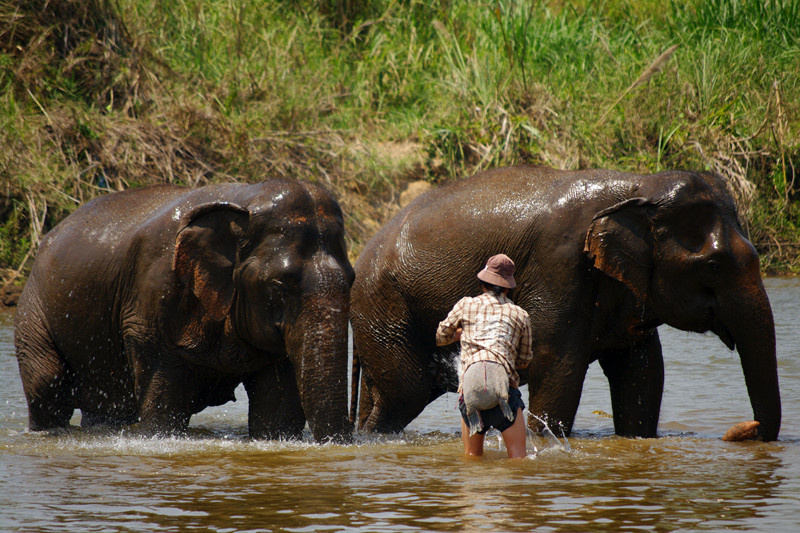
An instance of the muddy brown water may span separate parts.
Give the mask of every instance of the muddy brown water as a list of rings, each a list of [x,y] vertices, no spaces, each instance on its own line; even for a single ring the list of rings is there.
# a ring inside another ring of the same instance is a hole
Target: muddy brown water
[[[298,442],[251,441],[246,438],[246,395],[237,389],[238,401],[195,415],[188,438],[144,439],[122,432],[68,430],[52,435],[26,432],[26,408],[13,352],[12,312],[0,311],[0,531],[290,531],[721,531],[800,531],[800,279],[770,278],[765,280],[775,315],[784,421],[778,443],[724,443],[719,438],[732,424],[752,417],[738,358],[715,337],[661,328],[666,366],[665,391],[658,439],[624,439],[613,436],[607,385],[597,364],[590,368],[572,438],[529,437],[530,456],[526,460],[508,461],[495,435],[488,438],[487,456],[480,462],[463,460],[455,395],[449,393],[429,406],[400,436],[357,435],[354,445],[315,445],[309,436]]]

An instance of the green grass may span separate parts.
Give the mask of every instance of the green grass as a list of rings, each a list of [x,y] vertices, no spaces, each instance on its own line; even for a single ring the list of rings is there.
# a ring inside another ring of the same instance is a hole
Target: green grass
[[[562,168],[602,167],[644,172],[673,168],[714,169],[731,179],[749,235],[762,255],[764,270],[800,273],[800,180],[795,173],[800,163],[800,0],[722,0],[678,2],[569,1],[366,0],[299,0],[235,2],[231,0],[87,0],[80,2],[21,0],[0,5],[0,10],[0,185],[0,275],[5,281],[29,268],[38,238],[78,205],[108,191],[160,182],[196,185],[225,180],[252,181],[275,175],[318,181],[332,188],[344,206],[352,256],[396,208],[397,198],[407,182],[420,179],[438,183],[494,166],[530,161]]]

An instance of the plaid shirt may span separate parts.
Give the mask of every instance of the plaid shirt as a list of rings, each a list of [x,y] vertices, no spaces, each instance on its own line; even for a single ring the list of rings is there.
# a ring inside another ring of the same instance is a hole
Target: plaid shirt
[[[436,345],[445,345],[455,341],[456,330],[461,326],[461,371],[459,392],[464,371],[472,364],[479,361],[489,361],[499,363],[506,369],[512,386],[519,387],[519,376],[516,369],[527,367],[532,358],[532,332],[528,313],[504,295],[486,292],[477,297],[463,297],[439,325],[436,334]]]

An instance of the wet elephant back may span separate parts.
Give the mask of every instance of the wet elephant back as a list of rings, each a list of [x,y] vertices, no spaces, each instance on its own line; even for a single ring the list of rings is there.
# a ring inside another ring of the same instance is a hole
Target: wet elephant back
[[[413,316],[426,322],[438,321],[468,289],[479,292],[475,276],[490,254],[528,248],[539,218],[550,215],[552,200],[548,192],[554,182],[563,176],[561,172],[539,167],[518,167],[488,171],[439,188],[419,197],[391,220],[368,244],[356,264],[357,279],[354,288],[354,309],[375,304],[367,295],[379,287],[398,285],[397,291],[409,295],[408,303]],[[444,271],[451,273],[445,284],[437,273]],[[520,268],[525,262],[514,258]]]
[[[561,322],[566,301],[583,297],[584,289],[577,284],[565,287],[561,280],[561,273],[586,268],[583,252],[585,233],[595,213],[629,195],[638,187],[629,174],[606,170],[564,171],[535,166],[521,166],[485,171],[467,179],[448,184],[419,197],[391,220],[367,245],[356,263],[356,281],[352,292],[353,320],[373,329],[380,328],[380,315],[397,316],[397,320],[407,322],[409,331],[418,331],[422,342],[433,334],[438,323],[462,296],[479,294],[480,288],[475,276],[491,254],[506,253],[515,261],[518,287],[513,292],[514,301],[539,317],[540,328],[545,329]],[[562,266],[557,272],[547,267],[553,260]]]
[[[95,258],[89,252],[93,250],[103,250],[112,254],[125,244],[135,231],[160,208],[186,192],[184,188],[169,186],[158,186],[115,193],[94,199],[78,209],[47,234],[43,240],[37,260],[37,265],[42,264],[34,271],[57,269],[57,265],[49,265],[48,260],[58,259],[61,266],[80,265]]]

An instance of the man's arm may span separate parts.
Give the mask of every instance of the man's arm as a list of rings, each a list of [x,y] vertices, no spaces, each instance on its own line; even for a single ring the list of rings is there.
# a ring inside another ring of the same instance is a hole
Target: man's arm
[[[461,320],[462,300],[460,300],[444,320],[439,323],[436,334],[436,342],[437,346],[447,345],[460,340],[462,330],[459,326]]]
[[[529,316],[526,315],[523,321],[523,331],[520,340],[520,344],[515,363],[515,368],[518,370],[523,370],[527,368],[532,360],[532,330]]]

